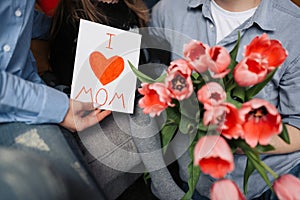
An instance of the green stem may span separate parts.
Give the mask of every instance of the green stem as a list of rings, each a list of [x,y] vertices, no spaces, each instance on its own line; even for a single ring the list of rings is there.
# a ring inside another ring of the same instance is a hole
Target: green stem
[[[253,157],[255,161],[259,164],[267,171],[276,179],[279,177],[271,168],[259,159],[258,159],[255,157]]]
[[[263,162],[262,162],[258,156],[255,155],[258,155],[258,152],[255,151],[255,149],[251,148],[249,145],[244,142],[240,141],[237,141],[238,146],[244,150],[244,149],[246,150],[245,153],[247,156],[253,158],[251,159],[255,161],[255,162],[261,166],[267,171],[276,179],[279,177],[272,169]],[[247,152],[250,151],[251,153]]]
[[[254,154],[245,153],[250,157],[261,166],[267,171],[276,179],[279,177],[272,169],[259,159],[257,159],[257,156],[256,158]]]

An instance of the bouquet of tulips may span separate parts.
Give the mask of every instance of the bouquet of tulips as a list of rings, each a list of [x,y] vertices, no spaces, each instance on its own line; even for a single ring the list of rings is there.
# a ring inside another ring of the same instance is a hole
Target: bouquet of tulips
[[[211,199],[223,199],[227,196],[228,192],[238,199],[245,199],[244,194],[239,190],[234,181],[224,178],[226,174],[234,170],[233,153],[243,153],[247,158],[247,163],[244,174],[244,193],[247,193],[247,180],[255,169],[260,174],[269,187],[274,189],[277,196],[282,199],[299,195],[300,180],[291,175],[284,175],[280,177],[260,160],[259,154],[275,149],[269,144],[271,139],[275,134],[282,138],[285,142],[289,143],[288,133],[275,106],[265,100],[256,98],[255,95],[269,82],[279,66],[284,62],[288,54],[279,41],[270,39],[266,33],[256,37],[244,48],[243,59],[237,63],[236,58],[239,47],[240,35],[233,50],[229,53],[223,46],[216,46],[210,47],[200,41],[192,41],[184,46],[183,59],[172,61],[165,74],[154,80],[139,71],[129,63],[132,69],[142,83],[138,92],[144,96],[139,100],[139,106],[143,108],[143,112],[153,117],[165,111],[167,118],[161,130],[162,145],[165,149],[178,130],[182,134],[189,134],[191,139],[189,149],[191,161],[188,167],[189,179],[188,184],[190,189],[182,199],[190,199],[194,191],[201,172],[218,179],[211,187]],[[295,190],[286,191],[288,187],[283,189],[287,183],[294,185]],[[267,175],[269,173],[276,178],[272,184]]]

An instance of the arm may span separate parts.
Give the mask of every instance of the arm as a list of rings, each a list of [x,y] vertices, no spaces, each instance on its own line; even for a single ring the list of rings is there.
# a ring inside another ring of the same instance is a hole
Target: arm
[[[33,39],[48,39],[51,22],[51,18],[42,13],[37,10],[34,10],[34,18],[32,36]]]
[[[48,87],[42,84],[30,82],[19,77],[4,71],[0,71],[0,109],[2,113],[6,113],[9,115],[13,115],[14,120],[22,122],[31,123],[57,123],[62,121],[67,111],[69,106],[69,102],[68,97],[64,94],[54,89]]]
[[[45,85],[31,82],[10,74],[4,71],[0,71],[0,115],[5,114],[11,116],[12,120],[29,123],[59,123],[63,126],[71,131],[79,130],[79,131],[97,123],[110,114],[110,111],[106,111],[94,110],[92,104],[88,103],[83,103],[70,100],[68,98],[65,94],[58,91]],[[82,115],[87,111],[92,111],[89,115]]]
[[[300,150],[300,108],[299,104],[300,90],[300,64],[299,60],[300,54],[296,58],[286,64],[288,66],[284,71],[280,71],[277,75],[282,77],[279,84],[278,109],[282,116],[282,120],[286,125],[288,132],[290,140],[290,144],[285,143],[282,139],[277,136],[272,137],[270,144],[274,146],[276,150],[267,153],[277,154],[294,152]]]
[[[270,144],[275,147],[275,150],[266,153],[276,154],[280,154],[293,152],[298,151],[300,150],[300,130],[297,128],[293,126],[286,124],[290,140],[290,144],[285,143],[282,139],[277,136],[274,136],[271,140]]]

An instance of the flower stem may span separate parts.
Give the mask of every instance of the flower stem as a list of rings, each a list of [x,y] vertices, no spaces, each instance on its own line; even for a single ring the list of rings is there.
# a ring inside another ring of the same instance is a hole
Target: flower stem
[[[267,171],[276,179],[279,177],[270,167],[260,160],[255,160]]]
[[[268,172],[276,179],[279,177],[270,167],[260,160],[259,155],[259,153],[252,148],[247,144],[245,142],[239,141],[237,143],[240,148],[244,151],[247,156],[248,157],[252,159],[252,161],[256,162],[258,164],[262,167]]]

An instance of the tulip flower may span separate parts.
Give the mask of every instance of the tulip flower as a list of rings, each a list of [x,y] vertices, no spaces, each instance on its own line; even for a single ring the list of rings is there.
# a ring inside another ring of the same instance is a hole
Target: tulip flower
[[[250,44],[245,47],[245,51],[244,56],[246,57],[252,55],[250,54],[255,54],[266,60],[268,64],[268,69],[271,70],[277,67],[283,63],[286,58],[288,54],[288,52],[283,48],[281,43],[277,40],[270,40],[267,34],[265,33],[260,36],[255,37],[251,42]]]
[[[229,65],[231,61],[230,55],[228,51],[224,47],[220,46],[213,46],[215,47],[211,47],[208,52],[211,59],[210,59],[208,63],[208,67],[213,74],[212,78],[222,78],[230,72],[230,69],[227,68]]]
[[[160,115],[160,113],[164,110],[169,106],[173,106],[173,104],[171,104],[171,99],[168,95],[167,89],[165,85],[161,83],[156,83],[150,84],[146,83],[142,83],[142,88],[139,88],[138,90],[140,94],[144,95],[144,97],[139,100],[139,107],[144,108],[143,111],[145,114],[149,114],[152,117]]]
[[[224,138],[220,136],[214,135],[208,135],[202,137],[197,143],[194,150],[194,165],[199,165],[203,173],[208,174],[215,178],[222,178],[229,172],[233,171],[234,167],[233,155],[229,146]]]
[[[234,70],[234,78],[238,85],[243,86],[250,86],[254,85],[263,81],[268,73],[273,70],[284,62],[288,54],[286,50],[282,46],[280,42],[276,40],[270,40],[267,34],[264,33],[260,36],[255,37],[247,47],[246,45],[244,54],[245,58],[239,63],[237,65]]]
[[[165,80],[166,86],[167,86],[170,97],[180,100],[186,99],[187,98],[192,94],[193,90],[193,85],[192,81],[190,77],[192,72],[190,68],[189,67],[189,63],[186,61],[182,59],[174,61],[173,61],[169,67],[167,72],[167,76]]]
[[[226,94],[224,90],[221,85],[215,82],[210,82],[206,84],[197,92],[197,97],[200,102],[205,105],[213,105],[211,106],[219,105],[225,101],[226,99]]]
[[[239,111],[244,123],[243,122],[244,136],[245,140],[251,147],[255,147],[258,143],[262,145],[268,145],[272,137],[281,133],[282,127],[281,117],[277,110],[275,106],[264,100],[260,99],[253,99],[245,103],[244,103]]]
[[[217,181],[212,185],[210,194],[211,200],[246,200],[245,196],[243,195],[237,186],[232,180],[228,179],[223,179],[218,181]]]
[[[243,87],[251,86],[257,84],[261,82],[266,78],[268,71],[267,65],[266,61],[259,59],[253,55],[254,56],[249,56],[245,58],[240,62],[238,63],[234,69],[233,74],[235,82],[240,86],[245,86]]]
[[[244,136],[244,131],[242,125],[243,120],[242,119],[239,114],[239,112],[237,108],[233,105],[229,103],[223,103],[223,104],[216,106],[212,106],[210,107],[206,106],[206,111],[204,112],[203,121],[204,125],[217,125],[217,126],[216,130],[228,139],[232,139],[232,138],[236,139],[240,137],[243,138]]]
[[[300,197],[300,180],[294,176],[290,174],[286,174],[281,176],[276,180],[275,181],[273,185],[274,190],[277,196],[280,200],[298,200]]]
[[[200,73],[204,72],[208,70],[208,66],[207,63],[210,58],[209,57],[208,52],[209,46],[202,43],[202,42],[194,40],[191,41],[191,42],[185,45],[184,46],[184,53],[183,51],[184,56],[189,63],[196,72]]]

